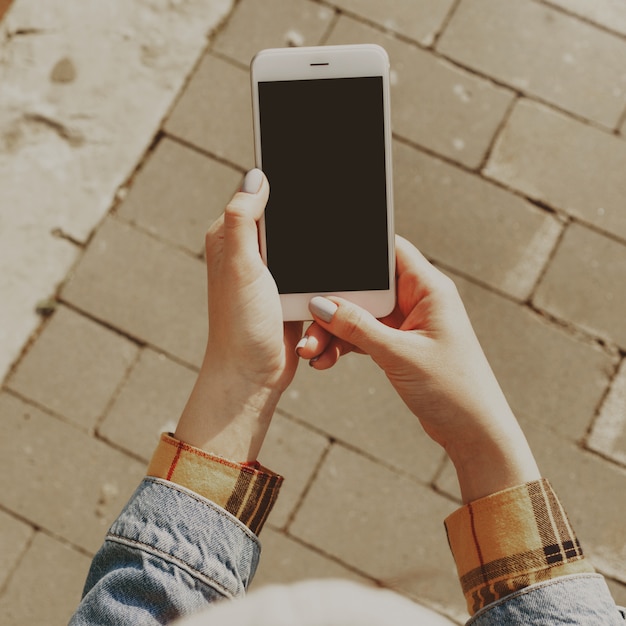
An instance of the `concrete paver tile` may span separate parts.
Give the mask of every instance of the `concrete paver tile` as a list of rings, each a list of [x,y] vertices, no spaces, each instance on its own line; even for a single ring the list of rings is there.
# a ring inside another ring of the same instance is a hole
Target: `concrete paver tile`
[[[207,313],[206,290],[206,270],[203,262],[165,244],[113,218],[108,218],[100,228],[62,292],[62,298],[84,311],[127,333],[191,364],[200,365],[206,344]]]
[[[544,424],[564,438],[577,441],[584,437],[613,374],[615,362],[600,347],[577,339],[565,330],[549,323],[531,311],[458,277],[454,277],[480,341],[513,410],[519,418],[527,418]]]
[[[626,4],[620,0],[545,0],[543,1],[556,7],[562,8],[616,32],[626,35]]]
[[[230,57],[247,66],[258,51],[262,49],[295,46],[314,46],[319,44],[335,13],[330,9],[310,0],[241,0],[230,17],[227,24],[217,37],[213,47],[216,51]]]
[[[0,510],[0,589],[2,589],[28,544],[34,532],[34,528],[15,518],[4,511]]]
[[[128,377],[98,430],[99,435],[147,461],[151,458],[152,454],[162,432],[174,430],[196,379],[196,374],[193,370],[181,365],[150,349],[145,349]]]
[[[574,223],[568,227],[552,261],[537,290],[534,300],[536,306],[560,318],[573,323],[626,349],[626,326],[623,321],[626,308],[626,245],[618,242],[583,226]]]
[[[425,482],[431,479],[443,453],[423,432],[417,420],[400,399],[385,376],[369,357],[351,354],[342,358],[340,362],[330,370],[319,372],[303,364],[299,368],[294,380],[280,401],[279,408],[318,429],[367,453]]]
[[[254,163],[251,97],[249,72],[208,53],[202,60],[164,126],[166,132],[244,169],[251,169]]]
[[[449,57],[515,88],[614,129],[626,102],[626,73],[624,73],[623,60],[626,56],[626,41],[551,8],[529,0],[463,0],[438,43],[438,50]]]
[[[610,390],[602,405],[599,415],[594,424],[587,443],[590,448],[626,466],[626,360],[624,360],[613,382]]]
[[[31,626],[35,624],[45,624],[49,626],[65,626],[78,605],[90,563],[90,559],[76,550],[43,533],[38,532],[0,600],[0,609],[4,622],[13,626]]]
[[[610,591],[617,605],[622,607],[626,606],[626,584],[623,584],[609,578],[607,578],[606,581]]]
[[[0,441],[0,491],[5,508],[91,552],[95,552],[99,547],[106,531],[144,474],[145,466],[87,435],[72,426],[42,412],[6,393],[0,394],[0,413],[3,417],[3,436]]]
[[[397,142],[394,146],[395,222],[397,232],[410,240],[431,258],[522,300],[529,296],[545,265],[563,227],[561,223],[551,215],[538,209],[522,199],[476,176]]]
[[[485,170],[485,174],[537,200],[626,239],[626,213],[623,208],[626,195],[626,178],[623,174],[623,165],[626,161],[626,141],[574,120],[540,105],[523,100],[518,103],[496,143]]]
[[[166,137],[157,146],[133,181],[130,191],[118,209],[118,215],[148,231],[161,239],[186,248],[194,254],[200,254],[204,248],[204,235],[209,226],[222,212],[240,182],[241,173],[180,144]]]
[[[337,23],[328,40],[328,44],[351,43],[377,43],[385,48],[390,56],[391,72],[391,108],[392,128],[394,133],[437,153],[469,167],[477,167],[481,162],[489,145],[513,98],[512,92],[495,86],[490,82],[457,68],[427,52],[346,17],[342,17]]]
[[[403,0],[388,0],[384,3],[377,0],[331,0],[334,5],[368,20],[378,24],[387,30],[393,31],[416,41],[423,45],[430,45],[439,31],[455,0],[423,0],[419,2],[407,2]]]
[[[287,523],[292,512],[298,503],[329,442],[326,438],[304,426],[278,414],[274,417],[260,456],[260,462],[273,471],[285,476],[285,480],[281,488],[280,495],[268,519],[270,524],[276,527],[284,527]]]
[[[326,458],[318,476],[290,528],[292,535],[335,556],[360,571],[430,605],[443,606],[455,612],[464,612],[464,602],[458,583],[454,563],[448,547],[442,520],[456,508],[454,504],[424,487],[340,446],[334,446]]]
[[[268,584],[288,584],[304,580],[330,578],[350,579],[356,582],[367,583],[367,579],[362,577],[329,558],[305,546],[286,535],[275,530],[265,525],[260,539],[262,545],[263,555],[253,582],[251,589],[255,589]]]
[[[65,307],[59,307],[41,335],[18,366],[15,374],[8,379],[7,384],[9,388],[59,414],[87,430],[91,429],[102,414],[116,389],[122,381],[138,352],[137,346],[130,341]]]

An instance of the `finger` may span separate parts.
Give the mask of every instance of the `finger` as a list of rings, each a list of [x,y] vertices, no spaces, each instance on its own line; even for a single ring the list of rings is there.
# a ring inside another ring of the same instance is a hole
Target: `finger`
[[[354,346],[337,337],[333,337],[322,353],[313,358],[309,361],[309,365],[315,369],[320,370],[328,369],[335,365],[339,360],[343,356],[354,350]]]
[[[310,301],[309,308],[317,323],[324,329],[347,344],[350,344],[369,354],[376,360],[382,357],[388,353],[396,338],[396,331],[382,323],[364,309],[344,299],[336,297],[328,298],[317,296]]]
[[[320,355],[330,343],[332,339],[332,335],[327,331],[314,321],[308,328],[303,336],[296,345],[296,352],[298,356],[307,360]]]
[[[258,169],[252,169],[246,176],[242,186],[242,190],[236,193],[228,204],[224,212],[224,245],[230,255],[234,258],[242,259],[252,254],[258,258],[258,232],[257,223],[263,214],[269,195],[269,184],[264,174]]]

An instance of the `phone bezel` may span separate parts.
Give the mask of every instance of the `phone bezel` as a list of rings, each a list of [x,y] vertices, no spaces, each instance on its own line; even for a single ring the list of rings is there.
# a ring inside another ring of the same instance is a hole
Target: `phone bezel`
[[[384,48],[375,44],[358,44],[352,45],[267,49],[256,54],[251,63],[252,102],[256,166],[263,170],[260,131],[259,99],[257,83],[268,81],[309,80],[331,78],[343,78],[381,76],[383,81],[383,108],[385,151],[388,247],[389,289],[385,290],[280,294],[284,321],[313,319],[308,308],[309,299],[317,295],[335,295],[351,301],[361,306],[378,318],[388,315],[395,307],[395,249],[393,201],[392,152],[390,109],[389,58]],[[259,223],[259,241],[262,258],[267,264],[265,221],[262,217]]]

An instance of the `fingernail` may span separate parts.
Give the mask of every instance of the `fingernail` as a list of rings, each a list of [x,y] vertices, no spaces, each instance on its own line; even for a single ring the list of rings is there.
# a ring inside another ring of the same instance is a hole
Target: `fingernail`
[[[298,356],[300,356],[300,350],[305,347],[308,341],[309,337],[305,335],[298,342],[295,347],[295,351]]]
[[[260,189],[262,182],[263,178],[263,174],[261,170],[257,168],[255,168],[249,171],[248,171],[244,178],[244,180],[241,189],[242,192],[252,194],[256,194]]]
[[[309,365],[310,367],[314,367],[315,363],[319,360],[320,356],[319,354],[318,356],[314,357],[311,360],[310,358]]]
[[[330,323],[334,314],[338,307],[335,303],[321,296],[314,296],[309,303],[309,310],[316,316],[325,322]]]

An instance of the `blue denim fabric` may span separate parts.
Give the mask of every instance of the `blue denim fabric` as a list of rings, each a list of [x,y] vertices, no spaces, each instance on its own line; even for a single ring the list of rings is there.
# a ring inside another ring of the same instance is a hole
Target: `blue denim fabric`
[[[178,616],[190,614],[218,599],[236,597],[244,593],[256,570],[260,551],[258,540],[242,523],[215,504],[180,486],[163,480],[146,477],[110,529],[103,545],[94,558],[86,582],[80,606],[70,622],[70,626],[89,625],[147,625],[166,624]]]
[[[623,613],[617,609],[603,577],[596,574],[566,576],[528,587],[486,607],[474,615],[466,626],[534,625],[538,626],[559,625],[602,626],[624,626],[626,619]]]
[[[81,602],[69,626],[136,626],[166,624],[180,616],[195,613],[216,600],[243,595],[256,570],[260,549],[257,537],[235,518],[213,503],[182,487],[164,480],[146,477],[109,531],[102,547],[93,559]],[[616,608],[603,578],[597,575],[578,575],[565,577],[530,587],[485,608],[470,620],[471,626],[534,625],[626,626],[626,619]],[[209,611],[206,624],[213,622]],[[341,615],[337,615],[337,624],[342,624]]]

